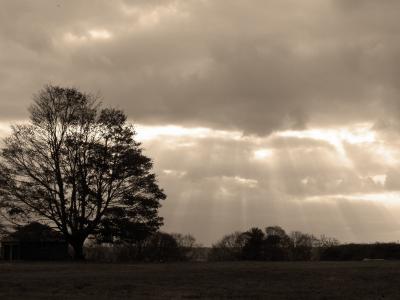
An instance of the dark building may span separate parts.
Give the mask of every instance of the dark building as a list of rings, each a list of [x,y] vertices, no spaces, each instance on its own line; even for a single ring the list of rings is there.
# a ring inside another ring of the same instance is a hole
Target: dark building
[[[49,226],[40,224],[35,222],[19,228],[14,232],[10,234],[1,240],[1,257],[5,260],[65,260],[69,258],[68,245],[60,233],[50,228]]]

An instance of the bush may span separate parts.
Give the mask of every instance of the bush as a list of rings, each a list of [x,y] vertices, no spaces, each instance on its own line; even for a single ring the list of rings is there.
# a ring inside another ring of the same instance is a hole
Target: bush
[[[186,260],[186,250],[181,248],[173,235],[161,232],[158,232],[153,234],[143,241],[132,243],[106,244],[95,244],[85,248],[85,254],[87,259],[92,261],[111,262],[136,261],[156,262],[177,261]]]

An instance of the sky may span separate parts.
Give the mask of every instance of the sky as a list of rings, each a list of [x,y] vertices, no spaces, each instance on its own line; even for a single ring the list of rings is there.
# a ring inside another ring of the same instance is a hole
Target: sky
[[[288,231],[296,230],[335,237],[344,242],[400,241],[400,76],[400,1],[390,0],[96,0],[89,1],[67,0],[0,0],[0,137],[8,136],[10,124],[26,121],[32,96],[46,84],[70,86],[101,95],[103,104],[124,110],[136,128],[146,154],[154,160],[154,170],[168,197],[159,212],[165,218],[164,232],[192,233],[203,245],[210,245],[228,232],[278,224]]]

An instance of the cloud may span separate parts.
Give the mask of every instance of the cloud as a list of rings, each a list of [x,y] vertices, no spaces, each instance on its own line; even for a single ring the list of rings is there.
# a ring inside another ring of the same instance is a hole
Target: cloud
[[[275,1],[176,1],[97,1],[88,3],[79,1],[42,1],[38,3],[6,1],[1,14],[1,86],[2,100],[0,109],[2,118],[18,118],[26,116],[26,108],[33,93],[46,83],[77,86],[90,91],[101,91],[105,101],[125,109],[137,122],[151,124],[180,124],[236,130],[263,135],[277,130],[302,129],[312,124],[326,124],[376,121],[386,114],[394,118],[399,110],[397,103],[399,76],[396,66],[400,44],[395,37],[398,3],[392,0],[377,4],[371,1]]]
[[[155,169],[161,185],[165,188],[169,197],[161,210],[166,222],[165,230],[178,231],[183,229],[193,232],[202,242],[211,243],[227,232],[247,229],[252,226],[266,226],[272,224],[280,224],[289,230],[298,229],[317,233],[327,233],[338,237],[344,241],[360,241],[393,240],[398,232],[395,214],[400,208],[400,204],[397,200],[400,186],[397,179],[396,164],[379,158],[379,153],[389,147],[389,141],[372,129],[360,131],[360,125],[345,129],[334,128],[279,132],[267,137],[231,134],[219,135],[211,129],[203,129],[203,134],[191,134],[199,131],[187,129],[183,135],[163,134],[142,140],[146,153],[155,159]],[[260,151],[266,151],[267,155],[256,155]],[[142,126],[143,131],[152,130]]]

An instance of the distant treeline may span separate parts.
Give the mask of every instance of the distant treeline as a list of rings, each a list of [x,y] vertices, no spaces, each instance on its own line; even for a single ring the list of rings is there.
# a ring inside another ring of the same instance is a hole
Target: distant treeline
[[[311,234],[298,231],[287,233],[280,226],[270,226],[263,230],[255,227],[243,232],[234,232],[225,236],[210,248],[204,247],[198,244],[192,235],[170,234],[159,232],[138,243],[104,245],[93,245],[86,248],[87,259],[97,261],[142,261],[155,262],[178,261],[238,261],[242,260],[273,261],[338,261],[372,259],[400,259],[400,244],[396,243],[353,244],[341,244],[337,239],[323,235],[318,237]]]
[[[288,234],[279,226],[266,227],[265,232],[258,228],[252,228],[245,232],[234,232],[223,237],[220,241],[213,245],[208,257],[212,261],[256,260],[263,261],[307,261],[311,260],[332,261],[360,260],[369,259],[400,259],[400,243],[350,244],[340,244],[337,239],[324,236],[317,237],[311,234],[294,231]]]
[[[188,261],[237,261],[244,260],[267,261],[340,261],[374,259],[400,259],[400,243],[348,244],[340,244],[338,240],[324,235],[317,237],[312,234],[295,231],[288,233],[282,228],[278,226],[269,226],[263,230],[255,227],[243,232],[235,232],[226,235],[210,247],[202,247],[191,234],[171,234],[163,232],[155,232],[139,240],[105,242],[94,237],[85,247],[85,258],[92,261],[107,262],[141,261],[148,262]],[[36,240],[41,242],[45,236],[52,241],[54,232],[50,229],[46,231],[43,227],[48,228],[42,225],[38,227],[33,224],[21,228],[5,237],[17,238],[22,243],[27,236],[29,241]]]
[[[400,244],[396,243],[375,243],[373,244],[346,244],[329,247],[323,250],[320,255],[320,260],[331,261],[346,261],[353,260],[376,259],[382,259],[389,260],[400,259]]]
[[[100,244],[94,243],[85,247],[85,253],[86,259],[93,261],[112,262],[133,261],[156,262],[183,261],[204,260],[205,255],[200,249],[200,245],[196,244],[195,238],[189,234],[177,234],[179,233],[170,234],[162,232],[157,232],[143,240],[132,243],[124,243],[110,244],[104,243]],[[203,258],[197,258],[200,254]]]
[[[337,239],[324,236],[318,238],[311,234],[305,233],[298,231],[294,231],[288,234],[280,226],[269,226],[264,231],[255,227],[245,232],[236,232],[224,236],[220,241],[213,245],[208,258],[215,261],[234,260],[255,260],[278,261],[296,261],[319,260],[323,251],[326,249],[339,245],[339,241]]]

